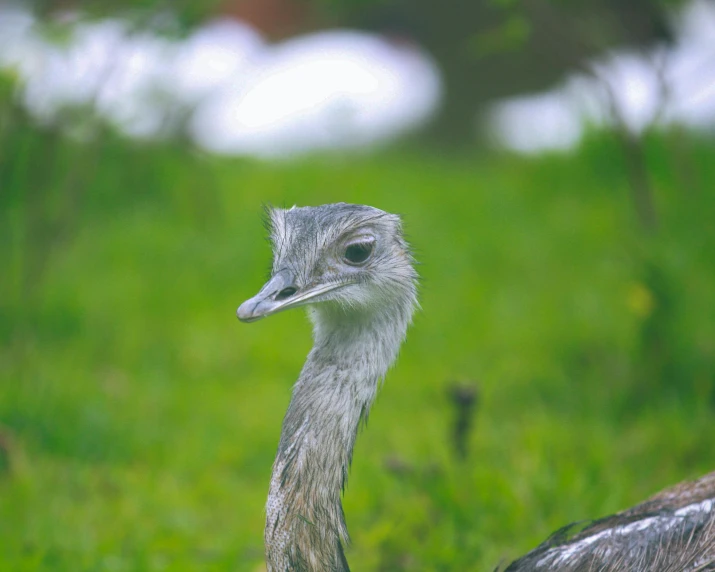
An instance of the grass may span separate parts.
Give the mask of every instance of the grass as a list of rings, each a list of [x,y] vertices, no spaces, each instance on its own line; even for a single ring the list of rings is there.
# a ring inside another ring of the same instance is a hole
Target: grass
[[[0,145],[15,160],[0,163],[3,185],[0,265],[9,270],[0,283],[0,557],[3,569],[21,571],[262,570],[263,507],[271,465],[291,387],[310,345],[310,328],[299,311],[247,326],[235,321],[235,308],[261,286],[271,257],[260,221],[261,204],[315,204],[338,201],[367,203],[401,213],[420,262],[422,308],[357,445],[344,507],[354,542],[347,555],[354,570],[490,570],[502,560],[520,555],[563,524],[623,509],[667,485],[715,468],[713,435],[715,367],[715,244],[712,143],[692,141],[689,172],[699,184],[689,187],[674,166],[668,136],[652,137],[646,151],[662,224],[657,234],[645,236],[634,219],[619,149],[608,137],[595,138],[574,155],[530,159],[469,153],[445,157],[412,150],[275,165],[207,158],[175,145],[135,147],[107,137],[91,147],[18,126]],[[447,392],[453,380],[469,381],[479,388],[479,403],[466,461],[452,452],[453,407]]]

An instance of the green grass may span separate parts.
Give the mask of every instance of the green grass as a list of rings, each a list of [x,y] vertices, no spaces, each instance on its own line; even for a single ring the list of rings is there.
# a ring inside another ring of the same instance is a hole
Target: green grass
[[[110,138],[88,147],[19,129],[4,139],[4,151],[17,150],[17,161],[0,163],[0,177],[9,192],[0,198],[3,278],[0,286],[0,568],[19,571],[262,570],[263,507],[271,465],[291,387],[310,345],[310,331],[302,312],[286,313],[250,326],[237,323],[234,309],[261,286],[271,257],[260,219],[262,203],[307,205],[338,201],[367,203],[402,214],[420,265],[422,308],[359,439],[344,506],[354,542],[347,555],[354,570],[490,570],[503,559],[519,556],[563,524],[619,510],[674,482],[714,469],[715,373],[715,168],[712,144],[692,141],[689,172],[699,184],[689,187],[673,163],[669,137],[654,138],[646,149],[662,226],[653,237],[643,234],[633,214],[621,156],[610,138],[596,138],[575,155],[526,160],[508,156],[439,156],[411,150],[281,165],[209,159],[176,146],[133,148]],[[454,380],[470,380],[479,386],[480,400],[466,462],[455,459],[450,438],[453,412],[446,390]]]

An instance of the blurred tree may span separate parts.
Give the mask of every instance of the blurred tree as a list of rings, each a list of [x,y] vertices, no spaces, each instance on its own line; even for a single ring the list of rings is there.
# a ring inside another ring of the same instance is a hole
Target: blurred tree
[[[582,68],[587,60],[614,46],[643,46],[656,41],[669,41],[671,37],[668,9],[683,2],[679,0],[630,0],[624,3],[613,0],[485,0],[478,2],[453,0],[437,3],[426,0],[393,0],[376,4],[346,3],[352,11],[345,19],[368,27],[405,34],[421,43],[435,55],[443,70],[447,100],[432,132],[439,140],[449,143],[464,143],[473,137],[472,117],[484,103],[497,98],[547,88],[567,72]]]

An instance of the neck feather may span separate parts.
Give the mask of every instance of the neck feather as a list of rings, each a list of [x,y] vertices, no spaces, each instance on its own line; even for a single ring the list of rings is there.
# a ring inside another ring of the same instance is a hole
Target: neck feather
[[[411,298],[409,303],[388,312],[376,312],[369,316],[352,314],[338,308],[321,306],[311,309],[315,342],[293,391],[292,398],[284,420],[269,491],[265,536],[268,572],[303,571],[320,571],[343,572],[348,570],[341,543],[348,543],[348,535],[341,502],[341,492],[345,487],[355,441],[360,422],[367,416],[381,380],[395,359],[411,318],[413,302]]]

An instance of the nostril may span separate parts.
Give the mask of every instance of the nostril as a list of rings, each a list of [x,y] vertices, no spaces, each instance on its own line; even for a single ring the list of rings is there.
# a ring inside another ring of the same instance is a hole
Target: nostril
[[[297,289],[293,287],[287,287],[279,292],[274,299],[279,300],[284,300],[292,296],[296,293]]]

